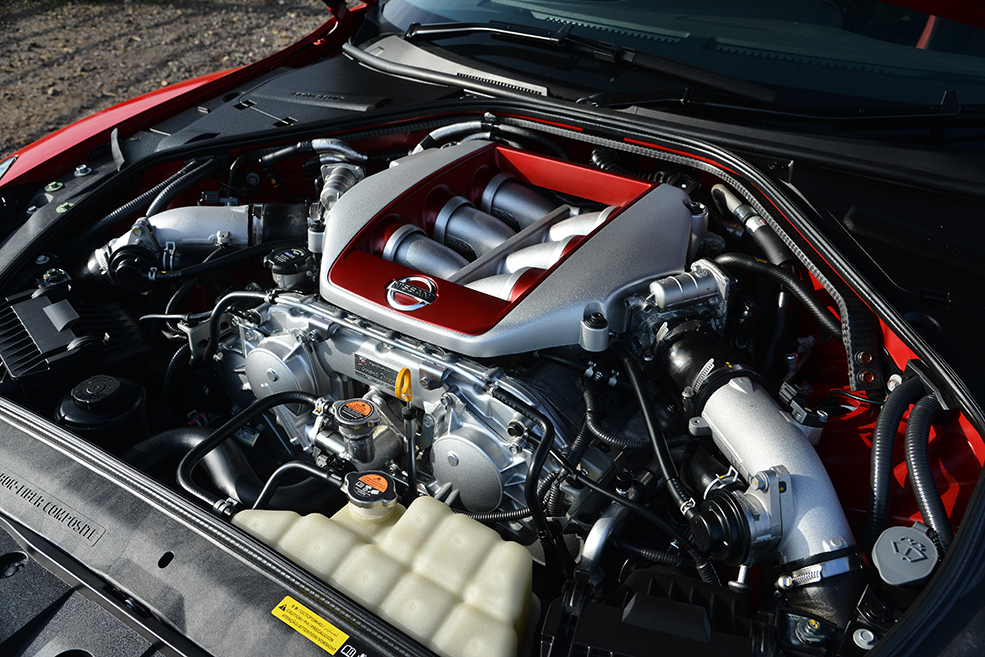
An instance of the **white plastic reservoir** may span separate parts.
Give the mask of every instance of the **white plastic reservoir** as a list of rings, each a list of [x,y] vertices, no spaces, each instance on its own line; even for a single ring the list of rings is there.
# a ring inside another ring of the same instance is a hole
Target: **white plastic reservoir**
[[[441,655],[448,657],[513,657],[517,651],[531,599],[532,560],[529,551],[517,544],[503,540],[495,531],[466,516],[453,513],[444,503],[422,496],[406,508],[398,504],[387,509],[363,509],[350,502],[331,518],[318,514],[302,516],[290,511],[244,510],[235,515],[232,522]]]

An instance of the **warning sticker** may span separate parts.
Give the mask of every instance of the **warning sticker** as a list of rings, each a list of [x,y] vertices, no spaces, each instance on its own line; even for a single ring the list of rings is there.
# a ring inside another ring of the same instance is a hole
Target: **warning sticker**
[[[359,481],[364,483],[374,489],[381,492],[385,492],[388,487],[388,482],[383,476],[374,474],[368,474],[360,477]]]
[[[345,407],[354,413],[358,416],[366,417],[370,415],[373,409],[367,402],[356,400],[345,403]]]
[[[343,646],[350,636],[340,630],[317,614],[287,595],[271,612],[277,618],[333,656]]]

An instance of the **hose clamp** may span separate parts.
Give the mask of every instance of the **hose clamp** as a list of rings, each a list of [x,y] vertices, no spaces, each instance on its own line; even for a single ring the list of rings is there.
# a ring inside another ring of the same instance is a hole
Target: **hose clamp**
[[[777,589],[788,590],[806,585],[815,584],[825,579],[864,568],[864,564],[858,553],[845,556],[803,567],[779,577],[776,583]]]

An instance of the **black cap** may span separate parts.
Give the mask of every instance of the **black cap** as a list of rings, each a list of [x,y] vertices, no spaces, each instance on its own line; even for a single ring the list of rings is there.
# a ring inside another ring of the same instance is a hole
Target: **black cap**
[[[71,392],[71,397],[77,406],[91,410],[98,410],[112,404],[121,394],[121,383],[119,379],[106,375],[97,375],[87,379],[73,388]]]
[[[292,247],[273,251],[264,258],[264,265],[274,274],[295,274],[312,271],[314,267],[314,255],[304,247]]]

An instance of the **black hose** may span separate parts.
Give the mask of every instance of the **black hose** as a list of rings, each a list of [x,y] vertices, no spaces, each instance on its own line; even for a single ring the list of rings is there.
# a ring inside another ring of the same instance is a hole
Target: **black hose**
[[[82,232],[74,241],[79,244],[84,244],[89,238],[114,225],[125,218],[142,211],[150,205],[158,194],[169,185],[178,180],[198,166],[198,162],[193,161],[171,176],[113,211]]]
[[[818,322],[829,334],[838,339],[842,340],[842,331],[840,322],[828,308],[822,304],[806,284],[787,270],[781,267],[761,261],[751,256],[734,253],[724,253],[715,258],[716,263],[725,267],[738,267],[755,274],[762,275],[778,282],[788,289],[804,306]]]
[[[205,456],[200,463],[200,467],[205,470],[214,486],[227,497],[236,499],[246,506],[251,506],[260,494],[264,484],[255,473],[239,445],[236,441],[225,441]],[[203,427],[184,427],[163,432],[141,442],[124,454],[122,460],[143,471],[159,471],[169,465],[174,469],[187,453],[209,437],[213,430]],[[267,505],[272,509],[292,510],[301,514],[324,512],[325,508],[334,501],[336,490],[327,488],[319,481],[308,479],[295,484],[280,487]]]
[[[189,345],[185,342],[174,354],[168,364],[164,377],[162,381],[159,402],[161,406],[165,411],[169,418],[175,423],[179,423],[180,419],[174,415],[168,402],[169,392],[178,366],[183,362],[187,363],[191,350]]]
[[[594,394],[588,385],[582,390],[586,408],[584,419],[585,425],[594,437],[604,443],[624,450],[642,447],[649,444],[649,440],[641,440],[631,437],[621,437],[605,430],[599,422],[596,411],[597,406]]]
[[[741,223],[770,263],[778,266],[785,265],[794,261],[794,256],[786,245],[768,225],[754,208],[742,200],[723,184],[717,184],[711,188],[712,197]]]
[[[943,409],[935,395],[928,395],[916,403],[908,418],[904,443],[906,460],[910,481],[924,522],[935,532],[942,555],[948,550],[953,539],[953,531],[945,507],[933,480],[928,457],[928,445],[931,426],[933,422]]]
[[[480,512],[460,511],[457,509],[453,509],[456,513],[460,513],[474,519],[484,523],[513,521],[525,519],[531,517],[531,512],[529,506],[525,506],[520,508],[511,510]],[[538,499],[545,499],[545,493],[549,495],[555,484],[559,483],[563,471],[558,470],[552,473],[538,484]]]
[[[162,211],[178,196],[189,188],[214,174],[218,169],[221,162],[217,159],[211,159],[201,164],[195,168],[167,184],[155,197],[145,212],[145,216],[149,217]]]
[[[416,434],[415,417],[416,413],[414,408],[409,401],[402,409],[401,413],[404,421],[404,434],[407,441],[408,461],[408,487],[406,495],[408,501],[411,501],[418,496],[418,478],[416,458],[417,443]]]
[[[492,388],[488,393],[493,397],[535,423],[541,430],[540,440],[531,458],[524,486],[524,497],[530,512],[531,521],[544,549],[549,571],[553,571],[552,576],[558,578],[563,575],[564,564],[571,560],[570,553],[566,560],[561,552],[567,549],[562,543],[558,543],[552,535],[546,514],[540,500],[538,489],[541,473],[555,441],[555,431],[553,425],[547,417],[510,394],[497,388]]]
[[[872,436],[872,444],[870,460],[870,494],[861,543],[866,550],[871,549],[886,526],[889,510],[894,448],[896,436],[904,413],[924,392],[924,387],[920,377],[913,377],[899,385],[889,394],[878,417]]]
[[[635,392],[660,469],[675,506],[689,519],[694,512],[694,502],[686,493],[682,486],[666,440],[653,405],[652,396],[636,361],[620,343],[613,343],[612,348],[617,357],[622,361],[624,371]]]
[[[211,314],[209,328],[209,341],[205,348],[201,361],[207,364],[211,362],[218,347],[221,315],[237,301],[256,301],[263,302],[268,301],[268,295],[262,293],[241,291],[228,294],[224,296],[218,301]]]
[[[185,278],[192,276],[199,276],[217,270],[226,268],[230,265],[236,263],[283,248],[297,246],[304,246],[306,242],[295,240],[283,240],[274,242],[259,244],[231,251],[225,255],[177,270],[162,272],[155,274],[155,280],[165,280]]]
[[[689,539],[675,527],[658,516],[646,507],[614,492],[608,490],[580,473],[570,464],[563,460],[559,454],[554,453],[555,457],[568,473],[571,478],[593,491],[634,511],[646,520],[650,522],[674,540],[693,560],[700,578],[707,583],[720,585],[720,581],[712,563],[701,554]]]
[[[637,545],[618,538],[614,538],[613,543],[616,547],[630,553],[634,554],[652,562],[675,567],[680,567],[683,563],[682,557],[677,553],[668,553]]]
[[[252,506],[253,510],[265,508],[279,488],[281,480],[288,474],[294,471],[301,471],[316,479],[333,486],[337,489],[341,487],[342,481],[335,475],[319,468],[311,463],[300,461],[291,461],[280,465],[268,479]]]
[[[299,403],[314,406],[317,401],[316,396],[300,391],[287,391],[275,394],[255,402],[228,421],[204,440],[189,451],[181,461],[177,470],[177,481],[180,487],[207,505],[218,514],[227,515],[230,510],[223,500],[210,493],[199,488],[192,479],[192,472],[202,459],[250,421],[262,413],[278,405]]]

